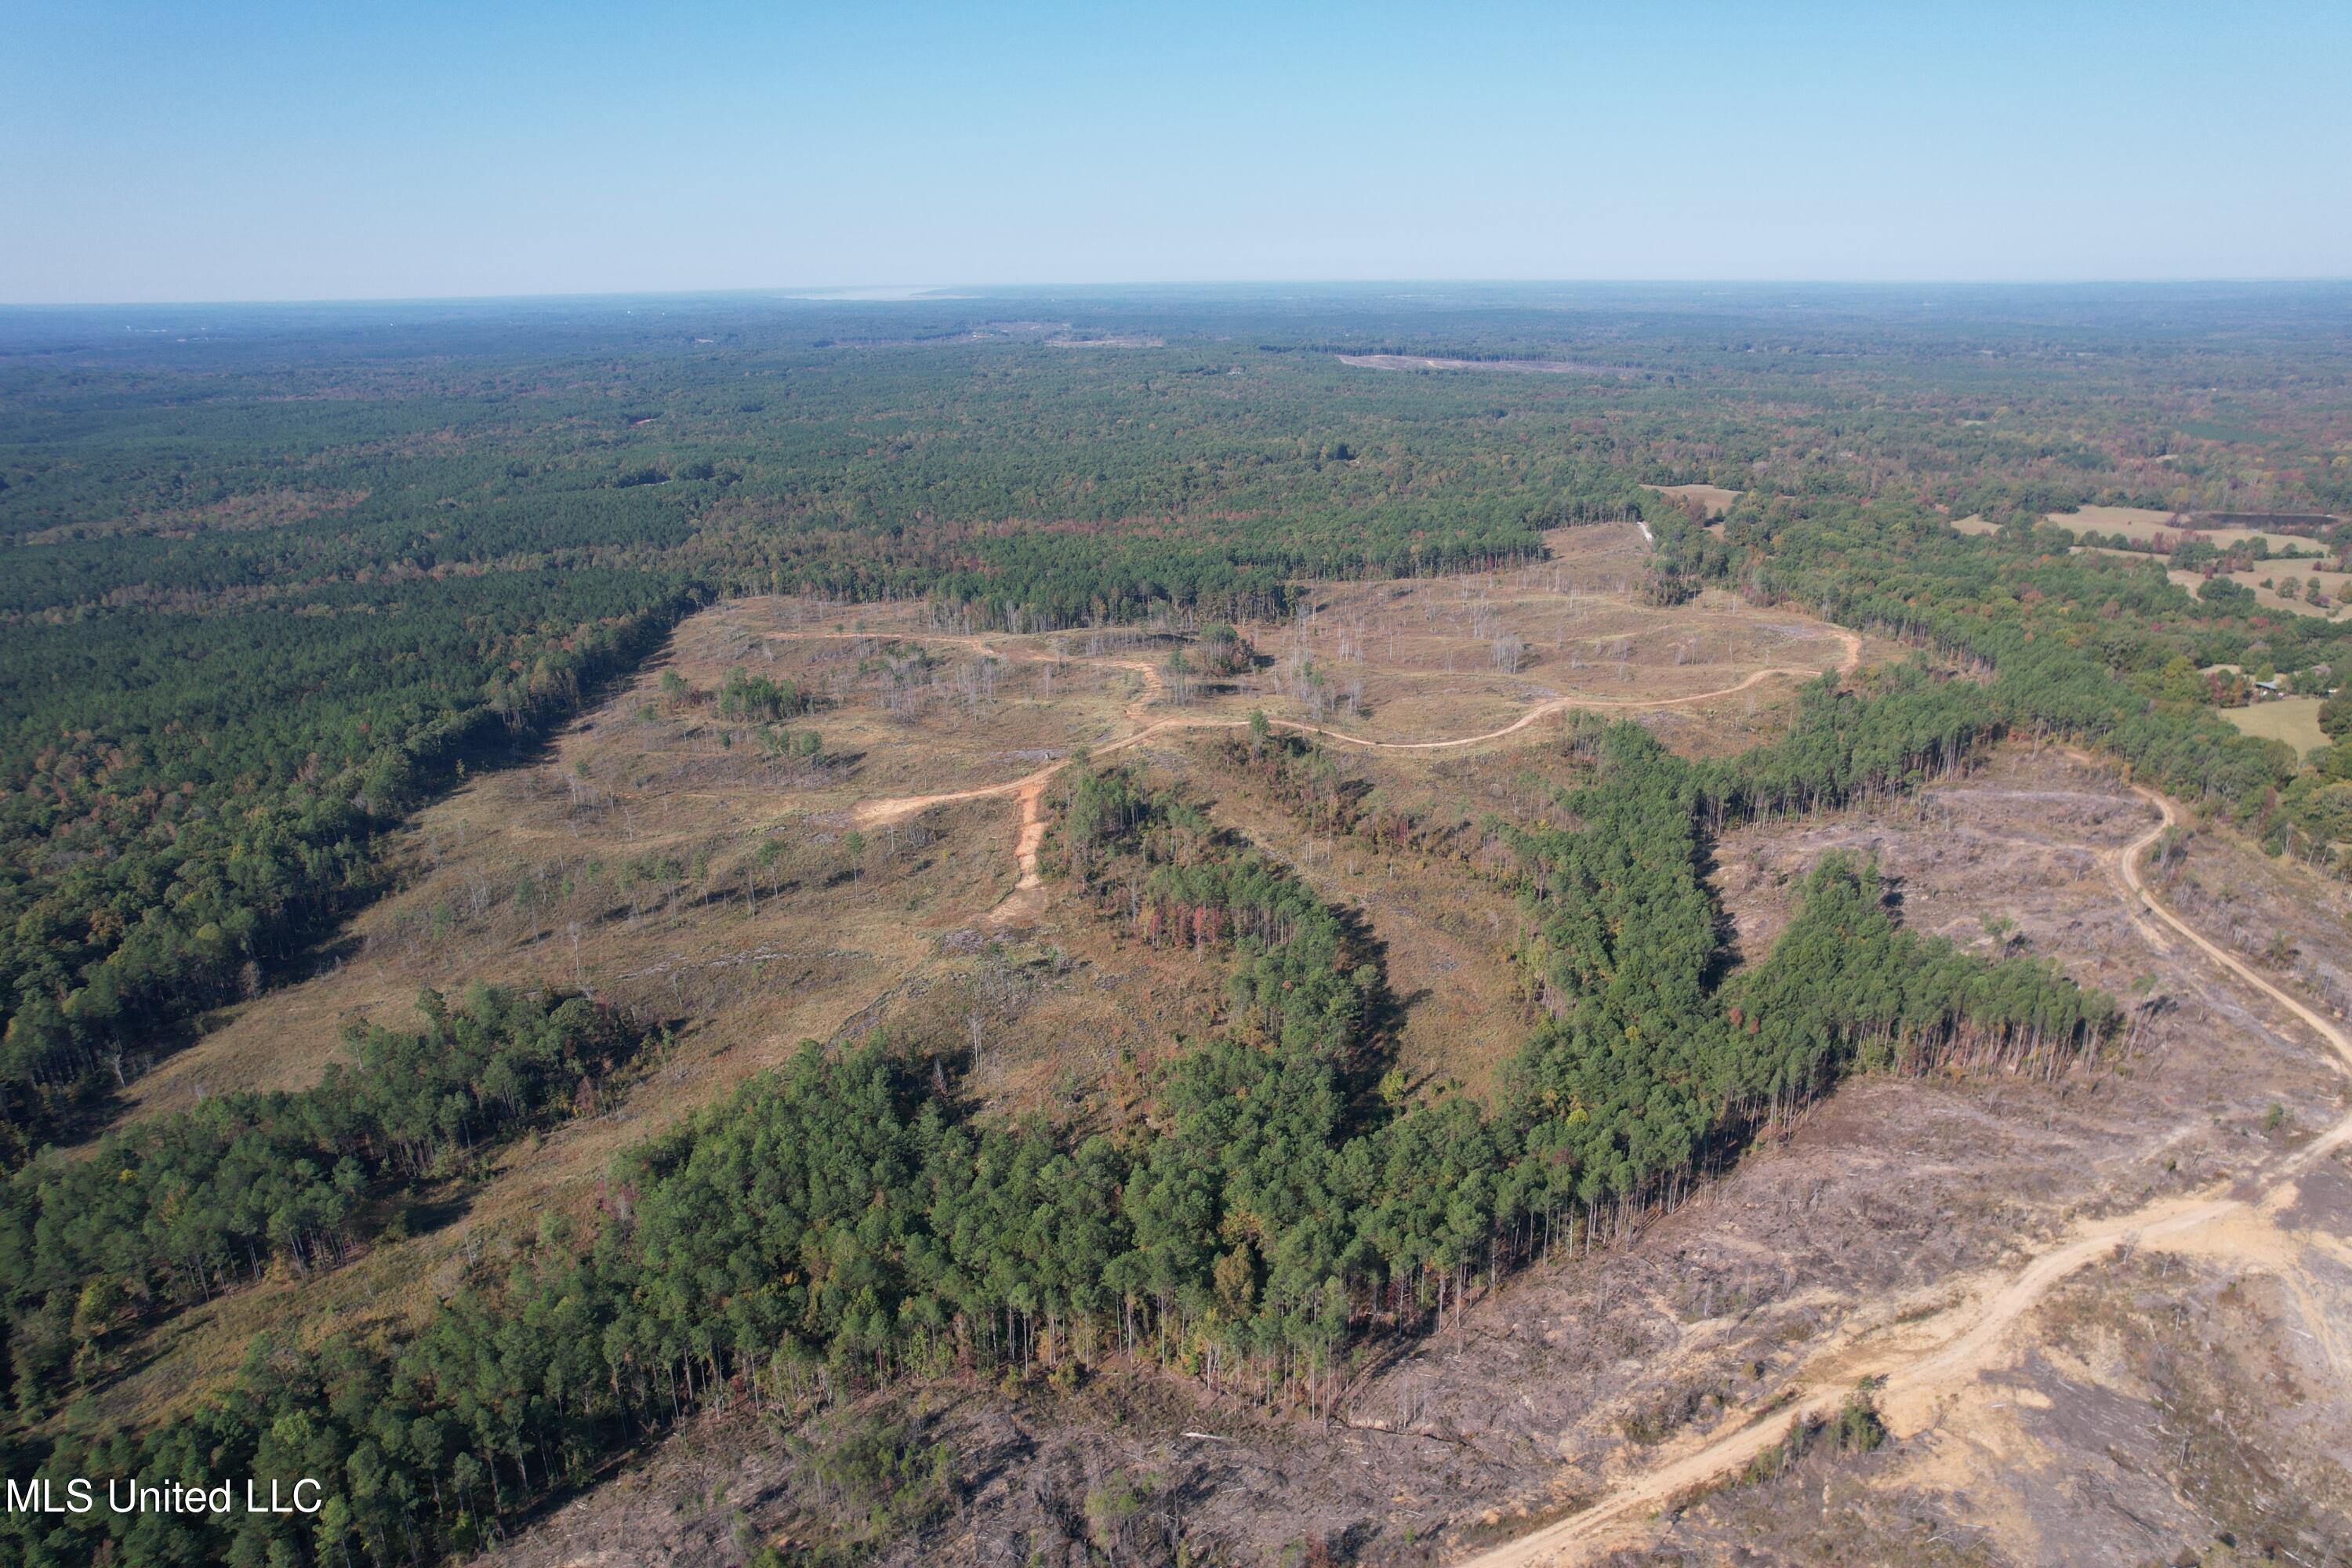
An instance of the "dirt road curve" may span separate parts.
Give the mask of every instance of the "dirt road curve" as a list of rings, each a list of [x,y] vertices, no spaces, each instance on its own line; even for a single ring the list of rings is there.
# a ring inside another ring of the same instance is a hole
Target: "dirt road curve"
[[[1828,1415],[1864,1375],[1882,1376],[1881,1402],[1892,1426],[1904,1436],[1933,1423],[1940,1404],[1969,1384],[2000,1351],[2005,1335],[2055,1284],[2125,1244],[2150,1249],[2192,1243],[2221,1257],[2256,1249],[2271,1227],[2267,1217],[2303,1171],[2352,1138],[2350,1115],[2284,1163],[2266,1185],[2248,1196],[2220,1190],[2192,1197],[2160,1200],[2126,1215],[2085,1225],[2012,1273],[1981,1275],[1966,1281],[1960,1303],[1917,1324],[1920,1336],[1898,1352],[1863,1352],[1857,1342],[1900,1318],[1899,1312],[1847,1329],[1814,1356],[1797,1396],[1632,1478],[1594,1506],[1461,1563],[1457,1568],[1565,1568],[1608,1543],[1612,1532],[1664,1506],[1676,1495],[1737,1469],[1780,1438],[1792,1415]],[[2138,858],[2180,815],[2170,800],[2135,784],[2134,790],[2158,809],[2158,821],[2116,854],[2119,890],[2241,981],[2281,1005],[2320,1036],[2352,1069],[2352,1035],[2264,978],[2189,925],[2158,900],[2140,877]]]
[[[1015,853],[1019,877],[1013,892],[990,916],[997,924],[1033,914],[1043,904],[1037,862],[1045,832],[1043,801],[1045,787],[1067,763],[1057,760],[1028,774],[1001,784],[925,795],[868,799],[853,806],[853,819],[861,828],[907,821],[933,807],[963,801],[1011,797],[1020,811]],[[1469,736],[1419,742],[1377,741],[1291,720],[1270,720],[1275,728],[1370,750],[1425,751],[1464,748],[1507,738],[1545,720],[1574,710],[1654,710],[1738,694],[1775,677],[1811,680],[1822,672],[1803,668],[1769,667],[1753,671],[1736,684],[1709,691],[1657,699],[1554,698],[1536,704],[1509,725]],[[1009,656],[978,637],[906,633],[907,639],[971,646],[991,658],[1050,658],[1129,669],[1143,676],[1146,691],[1126,712],[1139,727],[1127,735],[1088,749],[1096,757],[1117,752],[1173,730],[1244,729],[1246,721],[1200,716],[1142,721],[1141,711],[1162,694],[1160,670],[1145,660],[1024,650]],[[1833,628],[1844,649],[1838,669],[1849,674],[1859,667],[1864,645],[1858,634]],[[766,634],[779,639],[820,639],[870,634],[780,632]]]

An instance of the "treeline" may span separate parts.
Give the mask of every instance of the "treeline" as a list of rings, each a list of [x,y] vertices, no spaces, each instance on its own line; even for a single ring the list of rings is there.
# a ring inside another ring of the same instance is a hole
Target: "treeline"
[[[406,586],[402,614],[382,615],[365,595],[341,595],[334,615],[99,613],[68,624],[16,626],[0,680],[8,719],[0,730],[0,1167],[21,1163],[47,1142],[72,1134],[92,1105],[135,1076],[192,1014],[254,993],[330,920],[379,886],[378,836],[475,765],[493,764],[602,683],[635,667],[697,600],[653,577],[581,572],[560,578],[518,574]]]
[[[1672,1197],[1737,1149],[1758,1125],[1805,1102],[1859,1064],[1914,1068],[1938,1058],[1949,1037],[2014,1033],[2019,1008],[2043,1026],[2021,1050],[2037,1065],[2073,1059],[2105,1037],[2118,1021],[2111,1003],[2035,964],[2002,964],[1976,984],[1937,991],[1945,1009],[1899,1011],[1832,1029],[1819,1010],[1782,1016],[1788,996],[1838,984],[1801,921],[1761,964],[1724,987],[1723,920],[1701,876],[1706,840],[1715,826],[1761,811],[1832,805],[1909,785],[1948,768],[1997,727],[1975,689],[1912,669],[1896,674],[1884,697],[1839,696],[1833,676],[1810,687],[1789,738],[1724,763],[1693,763],[1673,755],[1637,725],[1577,724],[1568,743],[1591,757],[1594,780],[1566,797],[1575,827],[1511,831],[1538,926],[1521,956],[1549,1016],[1514,1063],[1513,1095],[1527,1127],[1523,1205],[1555,1227],[1563,1213],[1601,1229],[1651,1201]],[[1874,1027],[1885,1049],[1864,1058],[1859,1048]],[[1970,971],[1984,968],[1943,948],[1938,954]],[[1792,1051],[1807,1052],[1804,1073],[1791,1072]],[[1925,950],[1916,937],[1898,946],[1910,957]]]
[[[1726,1016],[1749,1060],[1748,1112],[1778,1116],[1817,1097],[1850,1063],[1865,1070],[2030,1070],[2052,1078],[2076,1064],[2116,1023],[2112,1002],[2066,984],[2053,966],[2020,958],[1985,964],[1940,938],[1921,936],[1896,925],[1888,909],[1875,863],[1834,851],[1816,864],[1798,887],[1798,911],[1763,962],[1740,973],[1731,984]]]
[[[281,1260],[301,1272],[340,1262],[385,1213],[384,1197],[400,1186],[446,1175],[527,1125],[599,1106],[601,1085],[629,1059],[639,1037],[622,1018],[581,998],[513,993],[476,984],[455,1009],[429,990],[418,1001],[424,1026],[414,1034],[376,1026],[346,1030],[342,1043],[351,1061],[330,1063],[319,1086],[305,1091],[213,1095],[193,1109],[143,1119],[77,1156],[55,1156],[16,1173],[0,1191],[0,1306],[6,1312],[5,1372],[17,1415],[36,1419],[56,1405],[110,1337],[169,1309],[260,1278]]]
[[[1685,528],[1674,536],[1685,572],[1737,586],[1763,602],[1793,600],[1848,626],[1905,639],[1990,677],[1987,692],[2000,721],[2012,729],[2105,751],[2127,763],[2135,778],[2190,801],[2211,802],[2272,850],[2328,862],[2346,806],[2342,784],[2326,770],[2306,769],[2284,744],[2244,735],[2210,708],[2210,687],[2193,672],[2212,663],[2270,664],[2281,671],[2352,668],[2352,633],[2310,617],[2265,616],[2200,602],[2148,568],[2108,558],[2056,554],[1953,534],[1937,519],[1899,503],[1826,507],[1780,502],[1737,510],[1719,541]]]
[[[1413,504],[1372,501],[1348,511],[1299,510],[1197,518],[1180,514],[1040,527],[917,523],[884,534],[846,528],[746,529],[707,539],[696,546],[712,578],[731,591],[803,594],[853,601],[927,599],[947,610],[969,613],[975,626],[1034,631],[1136,620],[1171,607],[1229,621],[1277,619],[1288,611],[1299,581],[1428,576],[1523,564],[1542,557],[1541,531],[1590,518],[1633,516],[1643,493],[1628,480],[1576,476],[1582,489]]]

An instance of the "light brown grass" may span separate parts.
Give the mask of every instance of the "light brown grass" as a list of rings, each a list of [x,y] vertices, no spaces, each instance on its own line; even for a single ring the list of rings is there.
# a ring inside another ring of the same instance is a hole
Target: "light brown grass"
[[[2283,741],[2294,747],[2299,754],[2329,742],[2316,717],[2323,700],[2315,696],[2283,699],[2221,710],[2222,717],[2244,733],[2261,738]]]

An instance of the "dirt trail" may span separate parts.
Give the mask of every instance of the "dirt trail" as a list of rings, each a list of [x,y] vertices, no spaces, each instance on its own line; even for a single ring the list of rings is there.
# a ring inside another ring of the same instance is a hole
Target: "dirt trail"
[[[2194,1247],[2217,1257],[2258,1258],[2276,1251],[2273,1215],[2284,1205],[2299,1173],[2352,1138],[2352,1115],[2284,1161],[2261,1188],[2241,1194],[2223,1187],[2198,1195],[2157,1201],[2124,1215],[2086,1223],[2013,1273],[1987,1272],[1966,1280],[1958,1305],[1893,1331],[1912,1342],[1900,1349],[1866,1348],[1862,1344],[1901,1323],[1906,1300],[1843,1331],[1815,1358],[1793,1396],[1627,1481],[1600,1503],[1462,1563],[1457,1568],[1561,1568],[1604,1544],[1610,1533],[1668,1504],[1676,1495],[1738,1468],[1780,1439],[1790,1417],[1827,1417],[1862,1376],[1884,1378],[1879,1398],[1891,1426],[1904,1436],[1932,1424],[1942,1403],[1966,1387],[1992,1361],[2008,1331],[2059,1282],[2121,1246]],[[2159,901],[2140,878],[2137,859],[2180,816],[2174,803],[2137,784],[2131,787],[2159,810],[2158,822],[2116,854],[2119,889],[2235,976],[2282,1005],[2326,1042],[2347,1069],[2352,1069],[2352,1034],[2294,998],[2199,932]],[[1951,1281],[1938,1281],[1932,1294],[1948,1293]]]
[[[1013,892],[990,915],[992,924],[1033,917],[1044,905],[1038,859],[1045,834],[1044,794],[1050,782],[1068,763],[1062,758],[1013,781],[940,794],[861,800],[852,809],[852,821],[861,828],[904,822],[937,805],[1010,796],[1019,808],[1015,857],[1019,876]],[[1553,697],[1537,704],[1508,725],[1469,736],[1419,742],[1379,741],[1286,719],[1268,721],[1274,728],[1370,750],[1425,751],[1464,748],[1507,738],[1549,718],[1575,710],[1652,710],[1737,695],[1777,676],[1809,681],[1822,672],[1810,668],[1775,666],[1757,669],[1734,685],[1704,692],[1654,699],[1613,699],[1580,696]],[[989,657],[1056,660],[1129,669],[1142,675],[1146,690],[1125,710],[1129,721],[1140,726],[1123,737],[1087,749],[1097,756],[1120,752],[1173,730],[1245,729],[1247,721],[1185,716],[1146,721],[1142,712],[1165,694],[1160,670],[1147,660],[1024,650],[1009,657],[979,637],[902,633],[903,640],[943,641],[975,647]],[[1847,675],[1859,668],[1864,647],[1860,635],[1832,627],[1844,650],[1837,670]],[[766,635],[781,638],[842,637],[874,634],[780,632]]]

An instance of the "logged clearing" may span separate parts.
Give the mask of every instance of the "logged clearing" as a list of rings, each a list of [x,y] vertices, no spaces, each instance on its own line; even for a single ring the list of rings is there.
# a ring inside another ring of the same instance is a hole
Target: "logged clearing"
[[[2298,754],[2329,742],[2329,738],[2320,727],[2317,715],[2324,699],[2314,697],[2279,699],[2242,707],[2221,710],[2221,716],[2245,734],[2282,741],[2294,747]]]
[[[2142,865],[2175,809],[2075,756],[2007,747],[1979,772],[1898,802],[1733,829],[1709,871],[1743,958],[1766,952],[1806,870],[1833,848],[1874,857],[1910,925],[1986,954],[2032,953],[2126,1001],[2133,1026],[2114,1056],[2053,1081],[2006,1077],[1861,1078],[1594,1266],[1567,1260],[1495,1281],[1441,1334],[1369,1346],[1328,1426],[1272,1416],[1244,1394],[1114,1372],[1068,1391],[953,1379],[861,1401],[857,1416],[911,1420],[977,1476],[946,1559],[982,1563],[1086,1510],[1109,1473],[1150,1477],[1158,1496],[1220,1497],[1219,1541],[1243,1559],[1352,1534],[1506,1564],[1579,1561],[1622,1546],[1721,1558],[1738,1542],[1775,1561],[1937,1562],[1937,1540],[1979,1542],[1979,1561],[2045,1562],[2053,1541],[2127,1548],[2139,1529],[2255,1529],[2276,1511],[2238,1479],[2251,1463],[2295,1470],[2317,1529],[2343,1514],[2352,1400],[2340,1338],[2352,1202],[2340,1010],[2352,968],[2344,889],[2202,831]],[[252,1333],[412,1327],[478,1270],[496,1269],[551,1211],[587,1219],[610,1159],[812,1038],[845,1042],[887,1027],[906,1048],[955,1060],[985,1104],[1111,1123],[1147,1105],[1155,1069],[1223,1016],[1213,967],[1136,943],[1038,869],[1048,792],[1080,749],[1182,784],[1217,824],[1278,857],[1344,914],[1385,972],[1393,1057],[1415,1085],[1484,1096],[1538,1016],[1510,960],[1526,916],[1451,850],[1316,831],[1225,764],[1219,747],[1255,712],[1318,740],[1344,790],[1399,812],[1477,859],[1482,819],[1539,817],[1561,779],[1558,726],[1579,709],[1632,716],[1685,755],[1733,752],[1779,733],[1801,680],[1881,663],[1890,651],[1822,623],[1714,594],[1670,609],[1640,603],[1640,535],[1611,524],[1562,531],[1540,566],[1470,577],[1319,584],[1294,618],[1237,628],[1247,657],[1210,673],[1191,624],[996,635],[934,624],[926,608],[737,599],[688,621],[663,662],[562,733],[536,765],[474,781],[421,815],[403,847],[404,888],[358,919],[313,978],[214,1017],[205,1038],[138,1084],[134,1116],[226,1089],[315,1082],[343,1018],[398,1021],[420,987],[551,979],[684,1026],[601,1115],[565,1121],[324,1278],[240,1289],[173,1319],[142,1364],[99,1395],[107,1414],[152,1419],[230,1375]],[[515,1564],[710,1561],[748,1531],[789,1533],[794,1436],[738,1413],[705,1416],[505,1548]],[[2142,1467],[2116,1457],[2116,1435],[2261,1398],[2278,1336],[2307,1336],[2305,1424]],[[1796,1415],[1832,1412],[1864,1375],[1885,1377],[1885,1447],[1756,1469]],[[811,710],[763,727],[719,710],[735,671],[789,684]],[[2209,1321],[2232,1352],[2189,1364],[2147,1354],[2184,1321]],[[2124,1503],[2086,1503],[2064,1479],[2089,1471]]]
[[[1771,1144],[1600,1259],[1568,1261],[1508,1279],[1443,1333],[1373,1349],[1329,1423],[1271,1417],[1246,1395],[1116,1372],[1063,1393],[963,1380],[866,1399],[844,1420],[908,1422],[974,1477],[959,1521],[921,1560],[985,1563],[1035,1551],[1116,1485],[1182,1515],[1233,1562],[1276,1561],[1300,1541],[1351,1539],[1400,1562],[2135,1563],[2160,1542],[2277,1540],[2310,1562],[2352,1515],[2352,1194],[2341,1026],[2295,992],[2352,963],[2345,889],[2201,832],[2161,874],[2140,862],[2173,813],[2078,757],[2008,747],[1982,770],[1904,802],[1738,828],[1721,843],[1713,879],[1751,955],[1785,918],[1796,879],[1831,847],[1874,854],[1913,924],[1984,950],[2034,953],[2128,1000],[2136,1024],[2116,1058],[2052,1082],[2004,1075],[1854,1079]],[[713,1561],[743,1527],[768,1536],[793,1529],[791,1441],[746,1415],[708,1418],[499,1554],[518,1567]],[[1865,1454],[1822,1442],[1783,1468],[1760,1466],[1798,1415],[1831,1410],[1866,1375],[1881,1374],[1888,1442]],[[2286,968],[2235,942],[2282,917],[2305,952]],[[2263,1421],[2286,1386],[2297,1420]]]
[[[1858,1378],[1880,1389],[1890,1431],[1913,1449],[1917,1485],[1971,1488],[1969,1529],[2022,1560],[2041,1560],[2053,1500],[2030,1495],[2037,1468],[2057,1469],[2062,1452],[2172,1412],[2164,1380],[2127,1375],[2115,1332],[2095,1347],[2105,1363],[2019,1346],[2101,1315],[2122,1324],[2147,1316],[2150,1269],[2116,1271],[2112,1263],[2147,1253],[2161,1259],[2152,1279],[2202,1280],[2207,1312],[2240,1291],[2213,1274],[2249,1269],[2273,1288],[2270,1318],[2232,1359],[2209,1368],[2222,1401],[2259,1405],[2282,1331],[2313,1342],[2305,1368],[2327,1388],[2323,1422],[2339,1436],[2352,1418],[2352,1350],[2335,1331],[2352,1291],[2336,1260],[2344,1253],[2343,1149],[2352,1144],[2352,1100],[2340,1085],[2320,1113],[2320,1133],[2285,1136],[2258,1175],[2213,1173],[2197,1191],[2165,1196],[2154,1183],[2124,1212],[2090,1210],[2025,1262],[1938,1284],[1939,1300],[1894,1316],[1874,1315],[1813,1351],[1811,1386],[1773,1403],[1770,1419],[1729,1417],[1675,1454],[1621,1481],[1603,1500],[1475,1560],[1478,1568],[1528,1568],[1591,1560],[1612,1538],[1648,1532],[1639,1516],[1666,1506],[1675,1535],[1687,1509],[1700,1515],[1694,1537],[1743,1514],[1753,1531],[1755,1510],[1708,1505],[1727,1474],[1754,1486],[1759,1458],[1783,1441],[1779,1418],[1827,1420]],[[2112,881],[2126,894],[2133,924],[2156,942],[2181,939],[2232,984],[2274,1006],[2332,1055],[2336,1071],[2352,1065],[2352,1034],[2191,925],[2156,894],[2140,856],[2182,817],[2169,802],[2138,789],[2158,818],[2111,857]],[[2315,1477],[2311,1510],[2293,1532],[2325,1542],[2352,1494],[2352,1475],[2337,1465]],[[2118,1503],[2088,1510],[2061,1495],[2072,1552],[2126,1520],[2147,1531],[2147,1518]],[[2000,1411],[2054,1408],[2066,1397],[2104,1399],[2107,1419],[2035,1427]],[[2139,1486],[2138,1505],[2177,1516],[2180,1491],[2200,1492],[2236,1478],[2174,1476],[2168,1489]],[[2307,1221],[2306,1186],[2330,1187],[2331,1235],[2315,1236]],[[2277,1514],[2258,1492],[2231,1499],[2237,1510]],[[2284,1102],[2273,1102],[2264,1131],[2285,1125]],[[2107,1444],[2105,1468],[2134,1471]],[[2162,1145],[2186,1151],[2189,1125]],[[2166,1162],[2167,1177],[2182,1175],[2182,1152]],[[2108,1288],[2075,1278],[2087,1272],[2109,1275]],[[1985,931],[2008,942],[2008,917]],[[2007,1441],[1985,1442],[1986,1428],[2003,1430]],[[2188,1443],[2176,1465],[2188,1472]],[[1926,1544],[1920,1530],[1905,1545]]]
[[[1718,518],[1724,515],[1741,495],[1741,491],[1705,483],[1691,483],[1677,485],[1647,485],[1643,488],[1696,504],[1706,518]]]
[[[326,1279],[268,1282],[178,1315],[159,1337],[160,1352],[103,1394],[110,1409],[142,1417],[175,1408],[231,1373],[249,1335],[298,1310],[307,1329],[420,1323],[431,1302],[557,1209],[586,1215],[610,1159],[811,1040],[853,1040],[879,1026],[971,1067],[965,1085],[997,1107],[1110,1115],[1136,1102],[1157,1067],[1220,1017],[1217,976],[1187,955],[1129,944],[1085,910],[1061,910],[1035,870],[1045,791],[1076,752],[1128,759],[1232,796],[1224,821],[1288,858],[1325,894],[1350,902],[1394,968],[1400,1057],[1411,1068],[1484,1085],[1530,1021],[1506,964],[1517,909],[1404,857],[1373,868],[1316,843],[1224,783],[1213,747],[1262,710],[1277,727],[1314,734],[1365,782],[1435,810],[1481,810],[1580,709],[1641,718],[1685,751],[1736,749],[1775,734],[1801,682],[1865,662],[1864,639],[1821,622],[1714,593],[1668,610],[1638,602],[1643,544],[1630,524],[1561,530],[1542,564],[1478,576],[1321,584],[1293,619],[1237,628],[1253,656],[1235,676],[1202,674],[1189,625],[984,636],[932,624],[923,605],[836,606],[793,597],[729,600],[683,625],[666,658],[562,733],[535,764],[476,779],[419,815],[398,850],[402,889],[356,919],[309,979],[208,1017],[201,1038],[132,1085],[127,1116],[188,1107],[208,1093],[315,1084],[352,1021],[406,1026],[417,994],[471,982],[579,985],[647,1019],[679,1021],[675,1043],[632,1084],[615,1110],[500,1152],[491,1180],[446,1205],[421,1205],[409,1239],[381,1241]],[[719,711],[730,671],[792,684],[812,710],[765,727]],[[819,738],[810,756],[788,743],[801,731]]]

